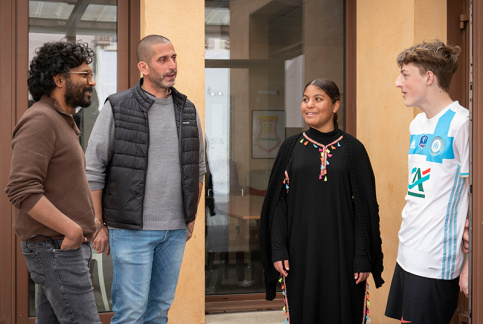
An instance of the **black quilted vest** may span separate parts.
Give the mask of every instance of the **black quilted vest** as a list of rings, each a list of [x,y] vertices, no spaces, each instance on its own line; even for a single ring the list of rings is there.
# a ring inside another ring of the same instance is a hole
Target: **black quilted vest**
[[[148,164],[149,134],[148,112],[154,101],[148,97],[141,87],[143,78],[135,87],[115,94],[108,97],[112,108],[115,126],[113,155],[106,170],[106,183],[103,193],[103,219],[107,225],[119,228],[142,230],[143,226],[143,208],[146,173]],[[195,106],[186,97],[175,89],[171,88],[174,105],[179,144],[183,205],[184,215],[187,223],[194,220],[197,208],[199,189],[199,137]]]

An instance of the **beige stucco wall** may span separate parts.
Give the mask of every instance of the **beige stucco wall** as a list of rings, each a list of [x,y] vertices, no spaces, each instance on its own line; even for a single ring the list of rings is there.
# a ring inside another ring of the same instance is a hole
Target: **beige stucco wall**
[[[204,128],[204,1],[191,0],[175,1],[143,0],[141,4],[141,37],[151,34],[160,34],[170,39],[178,55],[178,74],[175,88],[188,95],[189,99],[196,105]],[[204,217],[204,200],[201,199],[193,237],[187,244],[175,299],[169,314],[169,323],[175,324],[198,323],[204,323],[205,296],[204,253],[204,230],[205,226]]]
[[[394,84],[399,72],[394,59],[401,50],[423,40],[438,38],[446,40],[446,0],[414,0],[398,2],[382,0],[358,0],[357,5],[357,137],[366,145],[375,171],[380,209],[385,269],[383,276],[387,283],[377,291],[371,281],[371,303],[370,312],[372,323],[399,323],[388,319],[383,315],[397,254],[398,234],[407,182],[408,125],[420,110],[405,107],[400,92]],[[188,95],[198,108],[202,122],[204,118],[204,2],[195,0],[173,1],[163,4],[156,0],[143,0],[141,10],[141,35],[160,34],[171,39],[178,54],[178,75],[176,87]],[[204,206],[200,206],[194,237],[187,245],[175,301],[170,312],[170,323],[204,323]]]
[[[371,159],[376,177],[378,198],[380,209],[385,271],[382,276],[386,282],[381,289],[376,290],[372,282],[370,290],[370,316],[373,324],[384,323],[400,323],[389,319],[384,316],[387,297],[396,260],[398,244],[398,233],[401,221],[401,212],[404,206],[407,183],[407,152],[409,148],[409,124],[416,114],[421,111],[417,108],[406,108],[403,103],[401,92],[394,86],[399,70],[395,60],[398,53],[404,49],[424,40],[430,40],[435,38],[446,39],[446,0],[416,0],[398,1],[376,0],[359,0],[357,4],[357,137],[365,144]]]

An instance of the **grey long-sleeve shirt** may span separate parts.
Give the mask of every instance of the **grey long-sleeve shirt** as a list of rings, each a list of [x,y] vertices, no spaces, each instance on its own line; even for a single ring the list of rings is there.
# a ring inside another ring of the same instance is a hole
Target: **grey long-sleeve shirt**
[[[156,101],[148,112],[150,139],[143,214],[143,230],[172,230],[186,228],[183,212],[181,181],[181,168],[179,158],[178,138],[172,97],[165,99],[150,97]],[[86,152],[86,173],[89,184],[91,190],[103,189],[105,185],[106,171],[107,166],[113,154],[114,130],[114,123],[111,105],[108,100],[100,112],[91,134]],[[206,167],[204,159],[204,147],[201,124],[198,113],[197,117],[200,144],[199,159],[199,181],[203,183],[203,177],[206,172]]]

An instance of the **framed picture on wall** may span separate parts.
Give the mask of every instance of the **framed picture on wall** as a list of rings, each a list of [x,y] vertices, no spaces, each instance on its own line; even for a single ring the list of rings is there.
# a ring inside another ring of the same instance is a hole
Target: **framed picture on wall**
[[[276,158],[279,148],[285,137],[285,111],[281,110],[252,110],[252,158],[256,159],[265,158]]]

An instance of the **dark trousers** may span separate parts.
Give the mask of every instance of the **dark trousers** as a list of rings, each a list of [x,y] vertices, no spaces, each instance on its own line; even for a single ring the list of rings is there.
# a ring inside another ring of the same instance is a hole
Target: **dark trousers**
[[[95,302],[88,264],[92,254],[90,243],[83,243],[79,249],[69,250],[59,250],[62,241],[47,240],[39,242],[21,242],[22,251],[26,259],[29,272],[33,281],[39,285],[37,295],[37,316],[36,323],[40,324],[69,323],[89,324],[100,323],[97,308]]]

